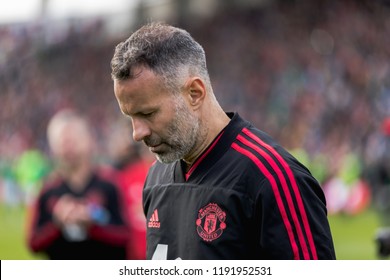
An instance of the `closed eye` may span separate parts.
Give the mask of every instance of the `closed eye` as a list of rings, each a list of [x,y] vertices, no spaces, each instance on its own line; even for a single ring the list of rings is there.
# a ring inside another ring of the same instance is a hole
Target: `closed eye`
[[[156,111],[151,111],[153,112],[141,113],[140,111],[139,116],[145,118],[150,118],[154,115]]]
[[[126,114],[131,118],[136,118],[149,119],[155,116],[156,114],[159,110],[157,109],[148,109],[150,110],[140,111],[139,111],[135,113],[131,114]]]

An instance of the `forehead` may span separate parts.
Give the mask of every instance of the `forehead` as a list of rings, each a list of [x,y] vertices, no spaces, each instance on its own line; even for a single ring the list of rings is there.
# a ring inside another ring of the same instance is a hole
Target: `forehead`
[[[123,112],[128,114],[132,114],[147,107],[158,103],[161,98],[170,96],[171,94],[164,85],[161,78],[152,71],[145,68],[140,68],[135,77],[131,79],[121,80],[114,80],[114,89],[115,95]]]

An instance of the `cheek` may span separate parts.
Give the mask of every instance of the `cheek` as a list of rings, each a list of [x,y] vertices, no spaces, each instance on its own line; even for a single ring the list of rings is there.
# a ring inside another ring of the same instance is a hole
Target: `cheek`
[[[174,133],[178,132],[178,131],[180,128],[178,124],[178,118],[175,116],[167,116],[166,114],[165,118],[163,118],[159,119],[159,120],[155,127],[157,131],[156,132],[161,135],[170,136]]]

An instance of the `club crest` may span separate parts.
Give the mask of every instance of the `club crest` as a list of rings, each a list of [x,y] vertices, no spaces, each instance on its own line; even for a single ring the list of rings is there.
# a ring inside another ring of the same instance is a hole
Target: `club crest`
[[[197,232],[201,238],[205,241],[210,242],[220,237],[226,227],[226,223],[225,222],[226,218],[226,214],[217,204],[213,203],[209,203],[208,205],[200,209],[198,213],[198,219],[196,220]]]

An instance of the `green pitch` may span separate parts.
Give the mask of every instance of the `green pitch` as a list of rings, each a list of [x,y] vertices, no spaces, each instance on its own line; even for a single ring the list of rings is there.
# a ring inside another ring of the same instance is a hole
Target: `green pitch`
[[[337,258],[340,260],[368,260],[377,259],[374,238],[375,231],[379,225],[378,218],[374,211],[369,210],[361,214],[354,216],[338,215],[330,216],[329,218],[334,240]],[[6,207],[0,204],[0,259],[14,259],[18,260],[39,259],[43,257],[33,254],[26,248],[26,209],[22,207]]]
[[[26,224],[25,220],[26,210],[24,207],[6,207],[0,204],[0,259],[15,260],[24,260],[37,259],[41,258],[37,255],[30,253],[26,245]]]
[[[376,212],[372,210],[368,210],[363,213],[355,216],[344,215],[340,214],[331,216],[329,218],[331,228],[333,235],[337,259],[342,260],[373,260],[378,259],[376,253],[376,245],[374,240],[376,231],[379,226],[379,218]]]

